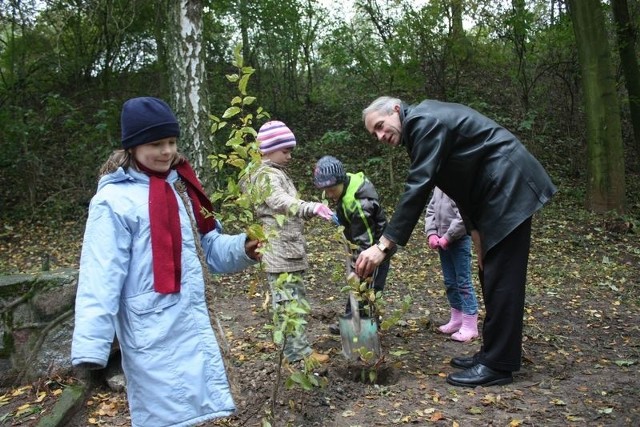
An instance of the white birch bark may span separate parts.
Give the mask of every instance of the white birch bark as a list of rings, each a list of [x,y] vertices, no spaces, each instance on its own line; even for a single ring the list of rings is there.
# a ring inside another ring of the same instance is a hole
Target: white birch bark
[[[180,149],[188,156],[196,172],[205,185],[211,180],[211,173],[207,174],[206,158],[211,145],[211,135],[209,129],[209,122],[208,105],[206,91],[206,76],[203,45],[203,0],[168,0],[168,6],[169,18],[167,47],[169,66],[168,66],[173,102],[181,127]]]

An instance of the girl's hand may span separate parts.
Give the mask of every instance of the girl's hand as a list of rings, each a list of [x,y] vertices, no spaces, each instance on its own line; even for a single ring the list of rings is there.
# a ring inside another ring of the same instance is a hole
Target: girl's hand
[[[440,237],[442,238],[438,239],[438,245],[441,249],[446,250],[448,249],[449,244],[449,240],[444,237]]]
[[[319,203],[317,203],[313,211],[314,214],[328,221],[331,221],[333,213],[331,209],[327,206],[323,204]]]
[[[245,252],[249,258],[260,261],[262,257],[262,253],[259,250],[263,245],[261,241],[257,240],[248,240],[248,238],[245,242]]]

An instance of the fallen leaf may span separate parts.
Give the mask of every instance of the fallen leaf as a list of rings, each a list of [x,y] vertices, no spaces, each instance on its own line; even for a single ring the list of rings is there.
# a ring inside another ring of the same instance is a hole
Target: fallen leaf
[[[32,387],[28,386],[24,386],[14,390],[11,394],[11,396],[19,396],[24,394]]]
[[[36,411],[37,411],[37,407],[32,407],[32,405],[28,403],[19,407],[16,412],[14,416],[15,418],[20,417],[26,414],[32,413]]]
[[[430,421],[434,422],[439,421],[445,419],[445,417],[440,411],[436,412],[431,416]]]
[[[482,398],[481,403],[486,406],[490,405],[495,404],[497,400],[495,395],[491,394],[487,394]]]
[[[1,396],[0,397],[0,406],[3,406],[9,403],[10,401],[11,400],[9,395],[5,394]]]
[[[616,360],[614,363],[619,366],[630,366],[638,362],[635,360]]]

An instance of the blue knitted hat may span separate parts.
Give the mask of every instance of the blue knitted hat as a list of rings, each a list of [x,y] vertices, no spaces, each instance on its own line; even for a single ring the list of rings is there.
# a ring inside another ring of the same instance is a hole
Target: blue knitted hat
[[[313,181],[315,186],[320,189],[330,187],[342,183],[346,181],[346,173],[342,163],[337,158],[330,156],[325,156],[317,161],[314,171]]]
[[[179,124],[173,112],[167,103],[157,98],[151,97],[139,97],[127,100],[123,105],[121,116],[122,147],[126,149],[151,142],[170,137],[177,137],[181,134]]]

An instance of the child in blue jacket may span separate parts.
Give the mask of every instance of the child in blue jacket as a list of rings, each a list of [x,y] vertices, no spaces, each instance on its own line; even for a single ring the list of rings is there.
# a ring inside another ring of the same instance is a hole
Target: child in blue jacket
[[[222,357],[211,323],[205,297],[205,274],[236,272],[256,263],[260,256],[257,252],[258,242],[247,238],[246,234],[229,235],[221,233],[221,228],[213,216],[211,203],[189,163],[178,151],[179,124],[169,106],[162,100],[150,97],[128,99],[122,110],[122,149],[115,151],[102,168],[98,189],[90,204],[81,256],[75,308],[75,323],[71,354],[73,366],[91,369],[103,368],[107,365],[113,339],[117,338],[120,346],[132,427],[151,426],[190,426],[232,414],[235,408]]]

